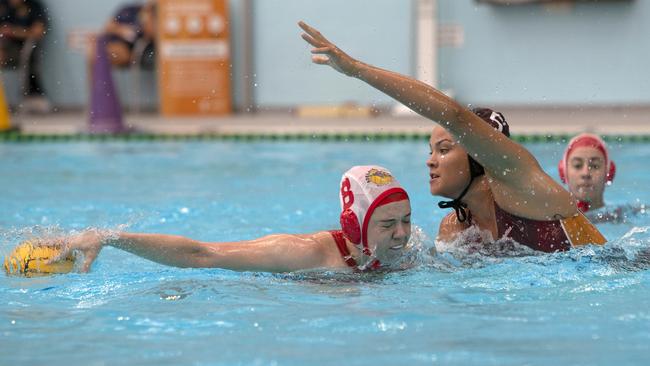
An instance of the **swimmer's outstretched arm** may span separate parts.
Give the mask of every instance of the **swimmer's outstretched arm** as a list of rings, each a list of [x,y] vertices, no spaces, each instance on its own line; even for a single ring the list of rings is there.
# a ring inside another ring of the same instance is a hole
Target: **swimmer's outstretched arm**
[[[299,26],[306,32],[301,36],[314,47],[312,61],[318,64],[329,65],[338,71],[361,80],[392,97],[419,114],[435,122],[439,123],[460,141],[470,154],[477,155],[476,159],[486,168],[490,167],[500,171],[522,164],[514,159],[503,159],[503,155],[523,155],[523,160],[535,160],[526,150],[486,124],[470,110],[462,106],[453,99],[431,86],[412,78],[367,64],[353,58],[348,55],[327,39],[315,29],[300,21]]]
[[[300,235],[278,234],[247,241],[214,243],[202,242],[180,236],[160,234],[123,233],[106,235],[97,231],[91,230],[65,240],[64,248],[58,257],[51,262],[67,257],[74,250],[84,253],[84,262],[80,270],[86,273],[95,259],[104,246],[112,246],[158,263],[178,267],[209,268],[220,268],[243,271],[285,272],[330,266],[326,249],[316,237],[319,233],[311,235]]]
[[[568,192],[543,171],[534,156],[523,147],[492,128],[470,110],[431,86],[409,77],[364,63],[349,56],[315,29],[301,21],[299,25],[305,32],[301,37],[313,46],[312,61],[317,64],[328,65],[348,76],[358,78],[395,99],[419,114],[439,124],[451,133],[475,159],[485,168],[488,175],[496,183],[497,189],[492,189],[501,207],[513,213],[520,213],[521,206],[537,206],[535,214],[541,214],[550,218],[557,214],[567,217],[577,213],[575,203]],[[529,202],[523,204],[524,199]],[[524,212],[524,216],[531,217]]]

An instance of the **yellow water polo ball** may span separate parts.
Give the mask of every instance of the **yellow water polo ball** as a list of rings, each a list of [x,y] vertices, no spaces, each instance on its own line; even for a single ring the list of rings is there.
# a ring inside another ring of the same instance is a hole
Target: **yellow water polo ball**
[[[61,250],[61,246],[47,246],[35,245],[29,241],[25,241],[18,245],[11,254],[6,257],[4,261],[4,269],[8,275],[22,275],[27,276],[69,273],[74,269],[74,257],[70,255],[63,259],[55,263],[49,264],[48,260],[57,256]]]

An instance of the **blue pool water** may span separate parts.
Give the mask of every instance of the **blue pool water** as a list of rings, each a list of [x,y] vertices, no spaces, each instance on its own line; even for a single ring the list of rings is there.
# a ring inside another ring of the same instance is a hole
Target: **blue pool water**
[[[650,217],[640,214],[620,224],[602,224],[598,226],[611,242],[603,248],[578,248],[567,253],[512,257],[421,255],[413,269],[386,274],[346,275],[322,272],[287,275],[240,273],[216,269],[189,270],[165,267],[111,248],[104,249],[90,273],[31,278],[0,276],[0,365],[47,363],[51,365],[215,365],[391,365],[477,365],[646,365],[650,360],[650,269],[640,252],[650,248]],[[219,142],[20,144],[0,144],[0,255],[5,256],[20,240],[41,235],[65,234],[88,227],[180,234],[208,242],[247,239],[278,232],[308,232],[336,228],[338,211],[337,189],[341,173],[352,165],[375,163],[390,168],[412,196],[413,223],[423,231],[417,240],[419,246],[430,247],[442,215],[428,191],[428,177],[424,163],[428,149],[426,142],[237,143]],[[620,175],[605,197],[610,205],[650,203],[650,175],[645,169],[650,145],[611,145]],[[553,176],[563,146],[549,143],[528,146]]]

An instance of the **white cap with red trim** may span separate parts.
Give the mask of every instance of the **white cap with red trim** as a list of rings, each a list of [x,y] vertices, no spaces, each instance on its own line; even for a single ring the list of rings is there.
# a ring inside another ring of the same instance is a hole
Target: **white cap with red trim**
[[[357,245],[363,244],[363,253],[368,256],[372,256],[372,252],[368,246],[367,237],[368,222],[376,208],[384,204],[408,199],[407,193],[388,170],[379,166],[355,166],[342,175],[340,189],[340,195],[342,211],[340,218],[341,227],[348,240]]]

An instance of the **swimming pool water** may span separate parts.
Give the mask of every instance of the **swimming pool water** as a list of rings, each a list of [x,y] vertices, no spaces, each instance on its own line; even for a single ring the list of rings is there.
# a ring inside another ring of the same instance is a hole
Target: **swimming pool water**
[[[439,364],[452,365],[647,364],[650,359],[650,271],[640,252],[650,247],[650,219],[642,213],[624,223],[598,225],[611,242],[603,248],[581,248],[565,253],[503,258],[472,256],[459,259],[448,254],[423,258],[412,269],[387,274],[343,275],[323,272],[287,275],[241,273],[215,269],[179,269],[162,266],[111,248],[104,249],[89,274],[71,274],[38,278],[0,277],[0,365],[32,363],[101,365],[124,364],[151,365],[294,365]],[[209,241],[239,240],[280,232],[308,232],[336,228],[338,212],[337,189],[341,173],[356,164],[379,164],[391,169],[412,196],[413,222],[428,238],[420,243],[430,247],[443,213],[428,192],[428,175],[424,164],[428,150],[426,142],[398,141],[391,142],[285,143],[174,142],[35,144],[0,144],[0,255],[5,256],[19,241],[34,236],[75,231],[88,227],[178,234]],[[650,154],[650,145],[611,145],[619,176],[605,196],[610,205],[650,203],[650,174],[639,168]],[[563,146],[553,143],[527,145],[553,177]]]

